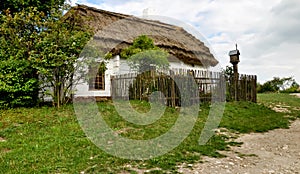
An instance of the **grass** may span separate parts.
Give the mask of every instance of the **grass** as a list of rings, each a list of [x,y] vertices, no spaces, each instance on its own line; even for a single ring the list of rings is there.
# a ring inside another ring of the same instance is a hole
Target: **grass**
[[[5,141],[0,142],[0,171],[3,173],[78,173],[82,172],[87,173],[117,173],[123,171],[130,173],[135,173],[134,169],[144,170],[145,169],[153,169],[152,173],[163,173],[169,171],[173,173],[177,170],[177,165],[184,163],[188,164],[198,162],[203,155],[215,157],[223,157],[218,151],[223,150],[228,150],[230,145],[237,144],[233,142],[228,142],[228,137],[221,135],[215,135],[205,146],[198,146],[198,140],[200,135],[209,111],[209,106],[202,106],[196,124],[191,133],[179,146],[163,156],[148,160],[143,161],[122,159],[109,155],[94,145],[86,136],[79,125],[75,116],[72,105],[68,105],[59,109],[49,107],[35,108],[22,108],[0,111],[0,135]],[[289,114],[294,117],[299,116],[299,111],[294,109],[299,106],[300,99],[287,95],[268,94],[258,95],[259,104],[244,102],[237,102],[227,103],[224,115],[220,126],[234,131],[243,133],[256,132],[262,132],[277,128],[287,128],[290,121],[286,113],[278,113],[268,108],[267,106],[283,103],[291,106],[292,113]],[[104,118],[107,122],[114,130],[118,131],[123,130],[120,135],[134,139],[149,139],[160,135],[169,130],[178,117],[178,109],[172,108],[167,108],[164,116],[154,123],[146,126],[139,126],[127,122],[120,117],[115,110],[112,103],[108,102],[104,103],[98,103],[99,108],[102,112]],[[148,103],[136,101],[132,101],[132,105],[140,112],[148,111],[150,107]]]
[[[226,111],[221,122],[220,126],[243,133],[258,132],[266,132],[266,131],[278,128],[288,128],[289,124],[289,120],[286,118],[284,113],[279,113],[272,110],[263,105],[259,105],[255,103],[247,102],[234,102],[226,105]]]
[[[271,93],[269,94],[258,94],[258,98],[259,102],[264,104],[266,106],[271,108],[278,107],[284,108],[288,110],[289,111],[288,115],[292,118],[300,118],[300,98],[297,97],[293,95],[291,95],[284,93],[276,94],[278,93]]]

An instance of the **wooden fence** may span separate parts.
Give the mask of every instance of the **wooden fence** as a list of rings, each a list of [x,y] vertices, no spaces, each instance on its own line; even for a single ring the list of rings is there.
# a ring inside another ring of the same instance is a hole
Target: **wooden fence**
[[[159,101],[163,102],[169,106],[175,107],[173,106],[191,105],[198,102],[225,101],[227,96],[229,100],[232,99],[232,88],[232,81],[228,80],[226,82],[223,74],[219,72],[204,71],[196,70],[198,71],[180,69],[176,69],[171,71],[162,73],[154,71],[150,71],[140,74],[134,73],[112,76],[111,81],[111,87],[112,97],[115,99],[148,100],[151,93],[155,91],[160,91],[157,96]],[[249,82],[249,79],[253,80],[247,76],[241,76],[240,82],[239,99],[243,100],[244,99],[251,101],[256,101],[256,93],[253,93],[254,88],[256,92],[256,82],[253,86],[254,81]]]
[[[243,75],[243,74],[238,76],[238,80],[236,85],[235,86],[234,77],[231,77],[227,79],[226,88],[227,90],[226,95],[227,93],[226,99],[232,101],[236,100],[239,101],[247,101],[256,102],[257,100],[257,76],[253,75]]]

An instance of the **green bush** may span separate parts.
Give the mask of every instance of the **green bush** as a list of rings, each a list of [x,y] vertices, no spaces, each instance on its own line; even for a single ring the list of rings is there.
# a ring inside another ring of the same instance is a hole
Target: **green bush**
[[[24,107],[33,106],[37,104],[38,98],[38,82],[35,76],[35,71],[31,68],[29,63],[25,60],[14,60],[4,60],[0,61],[0,108],[20,107]]]
[[[257,92],[260,93],[269,93],[276,92],[289,93],[293,93],[300,92],[299,89],[299,84],[291,77],[284,78],[274,77],[272,80],[268,81],[263,84],[257,84]]]
[[[299,85],[295,85],[297,86],[292,86],[289,88],[280,92],[284,93],[299,93],[300,92],[299,87]]]

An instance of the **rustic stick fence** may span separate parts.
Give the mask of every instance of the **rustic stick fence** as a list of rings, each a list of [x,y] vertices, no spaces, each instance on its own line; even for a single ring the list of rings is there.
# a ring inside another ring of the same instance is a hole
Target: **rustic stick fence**
[[[232,100],[234,92],[233,83],[232,79],[225,80],[224,74],[219,72],[179,69],[174,69],[174,70],[162,73],[161,72],[153,71],[144,72],[140,74],[134,73],[112,76],[111,81],[111,92],[114,99],[148,100],[150,95],[155,91],[159,91],[157,100],[163,102],[169,106],[175,107],[176,106],[181,106],[184,104],[190,105],[201,102],[221,101]],[[256,102],[256,76],[250,76],[242,75],[239,80],[239,100],[247,100]]]
[[[253,75],[245,75],[243,74],[238,76],[237,84],[235,87],[235,81],[234,77],[231,77],[227,79],[227,83],[226,87],[227,91],[227,97],[226,95],[227,100],[234,101],[234,100],[241,101],[247,101],[256,102],[257,100],[257,76]],[[236,92],[236,99],[235,96],[235,90]]]

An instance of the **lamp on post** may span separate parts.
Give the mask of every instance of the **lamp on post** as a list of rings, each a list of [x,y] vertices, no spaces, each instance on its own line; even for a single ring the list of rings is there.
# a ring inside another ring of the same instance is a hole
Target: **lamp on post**
[[[239,57],[240,53],[237,47],[237,43],[236,45],[236,49],[229,52],[230,59],[230,63],[233,64],[234,76],[234,91],[235,97],[234,95],[236,102],[238,99],[238,80],[239,76],[238,71],[238,63],[240,62]]]

